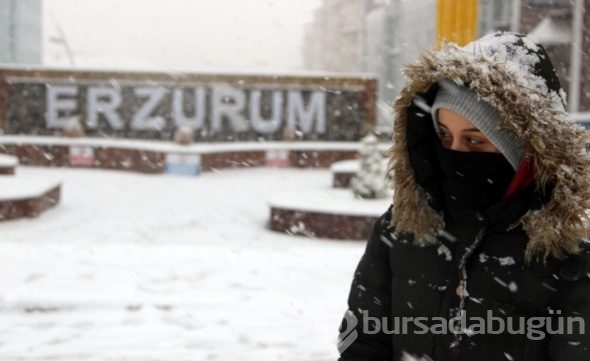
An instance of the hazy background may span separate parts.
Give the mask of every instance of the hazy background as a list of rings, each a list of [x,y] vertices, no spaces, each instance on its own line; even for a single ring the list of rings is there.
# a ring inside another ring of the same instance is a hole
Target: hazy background
[[[201,70],[210,68],[234,70],[299,70],[303,68],[302,53],[304,25],[312,20],[313,11],[320,5],[321,0],[214,0],[44,0],[42,9],[43,27],[43,63],[48,66],[71,66],[65,46],[70,46],[76,67],[94,67],[140,68],[164,70]]]

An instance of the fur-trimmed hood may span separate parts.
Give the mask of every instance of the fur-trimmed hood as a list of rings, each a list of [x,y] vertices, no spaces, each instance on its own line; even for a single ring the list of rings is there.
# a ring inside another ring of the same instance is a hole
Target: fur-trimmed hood
[[[393,188],[394,192],[392,224],[398,232],[408,232],[414,235],[416,242],[424,244],[434,241],[434,237],[445,227],[442,216],[431,207],[428,194],[416,178],[407,142],[408,122],[417,117],[410,115],[410,109],[422,101],[422,108],[428,107],[428,92],[432,93],[438,80],[449,79],[461,85],[467,85],[480,97],[496,108],[502,116],[501,126],[511,132],[526,143],[526,152],[532,155],[535,168],[535,182],[538,189],[543,189],[549,184],[553,185],[549,201],[540,209],[529,211],[519,220],[529,237],[525,258],[554,256],[559,258],[578,252],[580,240],[588,237],[588,216],[586,212],[590,207],[590,160],[585,149],[588,139],[585,131],[570,119],[565,108],[565,95],[549,59],[543,48],[526,37],[509,33],[495,33],[487,36],[462,48],[454,44],[445,44],[442,49],[425,51],[416,62],[408,65],[403,71],[409,80],[394,104],[395,115],[392,146],[388,152],[390,169],[393,173]],[[422,112],[419,116],[430,117],[429,112]]]

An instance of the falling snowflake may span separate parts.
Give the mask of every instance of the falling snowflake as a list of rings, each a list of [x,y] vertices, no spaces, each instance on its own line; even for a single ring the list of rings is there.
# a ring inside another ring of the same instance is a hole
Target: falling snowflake
[[[438,247],[437,251],[438,255],[445,255],[445,259],[446,261],[450,261],[452,260],[452,256],[451,252],[448,247],[447,247],[443,244],[442,244]]]
[[[518,287],[516,283],[513,281],[508,284],[508,289],[512,292],[514,293],[518,291]]]
[[[498,258],[500,265],[505,266],[514,265],[515,263],[515,261],[513,257],[500,257],[502,258]]]

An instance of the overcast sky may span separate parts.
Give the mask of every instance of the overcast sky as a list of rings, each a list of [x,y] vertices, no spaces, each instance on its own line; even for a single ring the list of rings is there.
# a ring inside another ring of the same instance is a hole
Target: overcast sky
[[[43,0],[43,33],[44,61],[46,65],[67,66],[70,62],[59,32],[60,26],[74,55],[74,62],[79,66],[96,66],[154,68],[164,70],[196,70],[214,68],[237,71],[242,70],[299,70],[303,68],[302,53],[304,25],[312,20],[314,11],[321,4],[320,0],[62,0]]]

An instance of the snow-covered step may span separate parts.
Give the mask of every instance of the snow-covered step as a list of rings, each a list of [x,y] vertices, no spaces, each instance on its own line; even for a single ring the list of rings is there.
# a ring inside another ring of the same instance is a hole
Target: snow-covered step
[[[4,154],[0,154],[0,175],[11,175],[15,174],[15,170],[19,163],[17,157],[9,155]]]
[[[360,171],[360,159],[354,159],[352,160],[345,160],[333,163],[330,167],[330,170],[332,174],[332,186],[335,188],[349,188],[351,179]],[[388,160],[384,158],[382,161],[382,166],[385,173],[387,166]]]
[[[61,182],[56,180],[16,177],[5,177],[0,179],[0,221],[37,216],[44,211],[56,205],[60,201],[61,187]]]
[[[389,193],[384,199],[370,200],[355,198],[351,190],[345,189],[332,189],[328,188],[308,191],[292,195],[282,194],[270,199],[268,203],[270,208],[270,220],[269,225],[272,230],[312,237],[339,239],[367,239],[376,219],[380,217],[389,207],[392,198]]]

